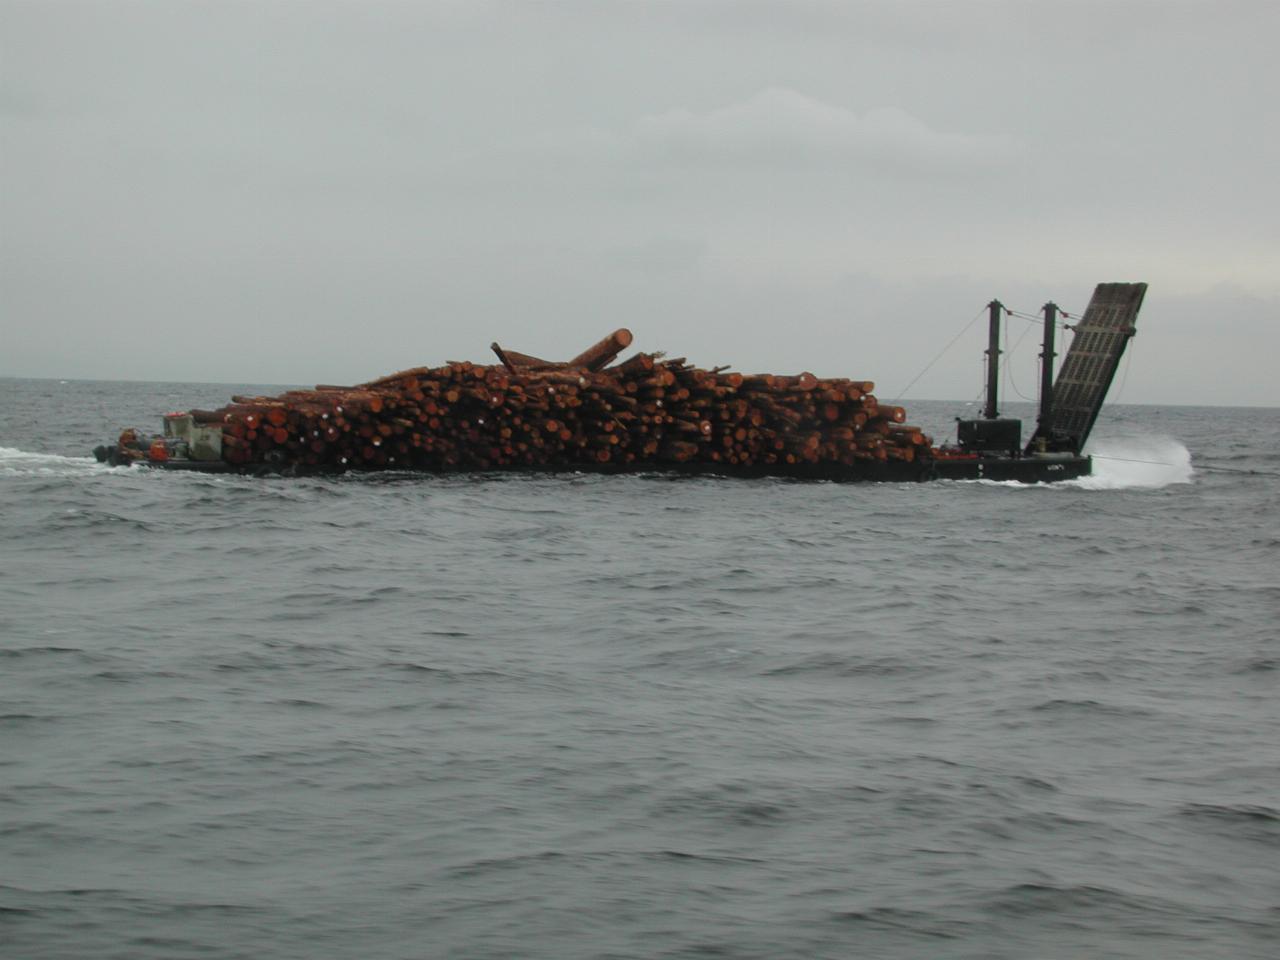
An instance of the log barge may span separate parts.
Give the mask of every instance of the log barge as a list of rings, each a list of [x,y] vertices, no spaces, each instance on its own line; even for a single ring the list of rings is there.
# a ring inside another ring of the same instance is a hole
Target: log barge
[[[998,415],[1001,303],[990,302],[985,406],[981,418],[957,420],[957,443],[939,446],[908,420],[903,407],[878,401],[871,381],[731,372],[726,368],[704,369],[658,354],[640,352],[616,362],[633,341],[629,330],[619,329],[568,362],[549,361],[491,344],[499,363],[449,362],[442,366],[413,368],[355,386],[322,385],[272,396],[234,396],[224,408],[166,414],[161,436],[125,429],[116,443],[93,451],[102,463],[207,472],[296,475],[386,470],[441,472],[537,471],[661,472],[847,481],[920,481],[950,479],[1049,482],[1086,476],[1093,466],[1084,449],[1134,326],[1147,287],[1144,283],[1100,283],[1081,319],[1056,380],[1053,376],[1059,309],[1051,302],[1044,307],[1041,394],[1036,427],[1024,447],[1021,421]]]

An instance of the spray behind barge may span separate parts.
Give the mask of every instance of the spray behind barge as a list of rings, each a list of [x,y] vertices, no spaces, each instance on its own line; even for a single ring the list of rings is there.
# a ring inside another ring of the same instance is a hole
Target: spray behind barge
[[[728,368],[705,370],[659,354],[638,353],[618,364],[614,361],[632,342],[630,331],[620,329],[568,362],[552,362],[492,345],[500,364],[457,362],[402,371],[358,386],[319,386],[268,397],[236,396],[225,408],[165,414],[163,435],[151,437],[126,429],[115,444],[93,450],[100,462],[206,472],[295,475],[385,470],[440,472],[538,471],[661,472],[847,481],[921,481],[948,479],[1050,482],[1090,475],[1093,461],[1082,452],[1135,326],[1146,283],[1103,283],[1096,287],[1055,380],[1053,374],[1058,308],[1051,302],[1044,307],[1041,395],[1036,428],[1024,447],[1021,420],[999,417],[999,336],[1003,305],[989,303],[986,400],[982,418],[957,420],[957,444],[937,447],[920,429],[907,425],[905,409],[877,401],[870,381],[726,372]]]

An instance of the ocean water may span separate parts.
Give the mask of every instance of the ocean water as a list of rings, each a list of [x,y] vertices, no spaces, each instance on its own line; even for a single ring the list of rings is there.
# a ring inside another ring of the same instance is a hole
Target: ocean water
[[[87,454],[127,425],[156,427],[165,410],[225,403],[234,386],[0,380],[0,954],[7,958],[882,958],[1268,958],[1280,955],[1280,411],[1111,406],[1097,427],[1095,477],[1049,488],[977,483],[850,485],[646,476],[233,478],[105,468]],[[962,404],[908,403],[911,419],[943,435]]]

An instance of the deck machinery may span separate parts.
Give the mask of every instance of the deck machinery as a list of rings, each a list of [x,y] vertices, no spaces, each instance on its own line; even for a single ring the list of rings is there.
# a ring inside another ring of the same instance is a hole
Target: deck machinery
[[[1147,287],[1145,283],[1099,283],[1083,316],[1072,328],[1075,336],[1055,380],[1053,373],[1059,309],[1052,301],[1043,307],[1040,401],[1036,427],[1024,448],[1022,441],[1022,420],[999,415],[1000,323],[1006,308],[997,300],[989,304],[989,344],[987,352],[986,399],[982,417],[957,421],[957,447],[936,450],[935,467],[938,478],[1008,480],[1040,482],[1074,478],[1090,474],[1093,462],[1083,451],[1135,326]]]

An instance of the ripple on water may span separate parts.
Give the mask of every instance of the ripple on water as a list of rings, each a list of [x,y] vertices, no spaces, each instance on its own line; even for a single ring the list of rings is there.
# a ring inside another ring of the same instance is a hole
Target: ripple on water
[[[872,487],[654,477],[352,477],[269,481],[112,471],[81,459],[0,452],[0,806],[0,940],[13,956],[242,957],[460,956],[625,957],[1266,957],[1274,956],[1278,918],[1268,897],[1280,835],[1274,748],[1280,729],[1274,705],[1277,517],[1274,484],[1199,472],[1192,483],[1100,476],[1094,488],[1026,489],[976,483]],[[1269,414],[1129,409],[1128,417],[1189,425],[1198,463],[1265,452],[1280,423]],[[50,399],[0,405],[7,438]],[[157,399],[138,385],[113,385],[140,412]]]

